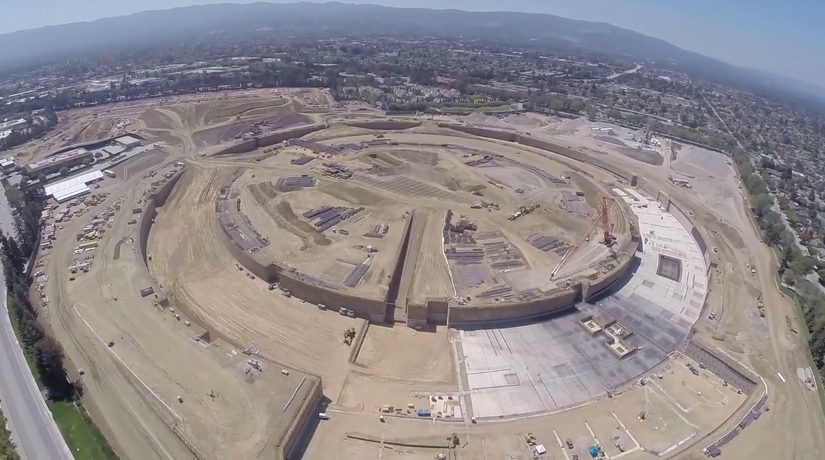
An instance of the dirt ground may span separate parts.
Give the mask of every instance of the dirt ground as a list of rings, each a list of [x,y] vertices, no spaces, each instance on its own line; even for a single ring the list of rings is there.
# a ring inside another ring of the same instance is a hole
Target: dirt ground
[[[274,450],[273,439],[283,435],[300,404],[293,404],[283,410],[294,391],[299,402],[310,390],[301,373],[281,374],[280,368],[260,359],[260,369],[247,373],[247,357],[235,347],[215,337],[208,344],[194,340],[205,331],[178,310],[153,306],[153,297],[142,298],[138,291],[154,283],[135,248],[136,225],[128,223],[148,181],[137,175],[121,186],[118,179],[100,191],[114,191],[107,201],[65,225],[60,233],[63,239],[78,231],[92,219],[92,214],[117,201],[120,208],[109,220],[98,248],[93,251],[94,264],[88,273],[70,274],[66,267],[80,256],[71,253],[75,246],[69,242],[44,255],[49,279],[46,291],[50,299],[46,312],[59,336],[66,335],[72,340],[62,340],[73,363],[84,370],[84,387],[93,402],[93,414],[105,418],[104,432],[112,437],[122,458],[193,458],[193,454],[179,441],[168,437],[174,432],[188,441],[203,458],[224,458],[235,455],[249,456]],[[154,447],[141,437],[134,438],[136,431],[160,443]],[[149,428],[157,423],[165,425],[165,431]],[[161,174],[170,169],[168,164],[157,169]]]
[[[474,424],[462,419],[419,419],[405,410],[461,399],[463,382],[456,378],[457,357],[448,331],[418,332],[401,327],[370,326],[355,363],[348,363],[352,349],[340,342],[345,328],[360,327],[360,321],[325,312],[267,290],[265,284],[239,271],[219,235],[214,209],[217,195],[238,165],[256,172],[256,183],[276,179],[296,153],[258,162],[262,151],[231,159],[204,157],[209,148],[198,147],[197,133],[231,126],[240,111],[257,120],[300,113],[312,120],[334,121],[376,115],[345,104],[333,109],[325,92],[284,90],[200,95],[112,105],[94,117],[90,108],[64,113],[58,130],[13,152],[23,159],[39,158],[64,145],[133,130],[148,137],[175,139],[183,150],[166,158],[135,161],[124,178],[104,181],[100,190],[111,193],[104,203],[62,225],[53,249],[42,252],[48,299],[41,316],[63,344],[75,379],[81,367],[90,413],[124,459],[194,459],[181,436],[205,458],[257,458],[273,448],[273,435],[284,427],[292,406],[282,409],[307,372],[322,376],[330,420],[320,422],[303,458],[364,458],[430,458],[447,451],[446,438],[454,432],[460,437],[455,459],[532,458],[523,436],[532,432],[554,458],[586,457],[586,448],[598,442],[611,457],[648,458],[653,451],[665,458],[699,459],[699,451],[736,424],[744,399],[726,389],[711,375],[692,376],[677,359],[669,362],[643,387],[634,385],[620,395],[565,412],[515,420]],[[722,459],[821,458],[825,453],[825,427],[817,395],[792,378],[797,368],[809,366],[802,338],[789,332],[784,317],[798,318],[795,306],[776,288],[774,252],[762,245],[732,168],[723,156],[682,146],[673,158],[663,143],[660,164],[629,160],[616,140],[630,146],[629,133],[615,127],[588,124],[586,120],[561,121],[531,114],[472,123],[492,123],[579,148],[628,175],[636,173],[648,194],[664,190],[705,235],[713,249],[709,308],[717,313],[718,321],[699,320],[696,336],[758,372],[767,384],[770,410],[723,449]],[[508,238],[521,239],[544,226],[569,241],[590,224],[557,211],[559,198],[533,179],[514,174],[499,179],[521,182],[527,192],[522,195],[486,176],[481,167],[462,173],[464,152],[428,154],[429,148],[383,148],[384,156],[355,162],[376,169],[353,180],[320,185],[314,192],[366,207],[375,199],[399,218],[406,209],[429,207],[438,220],[447,207],[489,226],[509,228]],[[184,159],[188,170],[158,217],[149,239],[150,269],[142,268],[134,248],[131,208],[143,198],[143,172]],[[66,267],[75,259],[76,235],[93,216],[115,202],[121,206],[107,225],[89,273],[70,274]],[[431,125],[416,132],[392,133],[394,141],[414,143],[453,143],[485,151],[525,156],[508,143],[444,135]],[[254,225],[272,229],[273,217],[260,204],[274,199],[265,195],[256,204],[250,179],[239,189],[251,197],[243,203]],[[616,182],[599,169],[575,164],[595,177],[574,185],[586,194],[588,203]],[[153,298],[141,298],[137,290],[153,283],[169,296],[175,312],[153,306]],[[511,222],[504,216],[531,201],[541,201],[543,211]],[[248,356],[238,352],[254,343],[263,372],[245,373]],[[327,142],[349,143],[375,139],[373,134],[352,130]],[[538,161],[553,175],[571,171],[572,160]],[[481,199],[500,203],[500,212],[472,209],[468,205]],[[767,307],[767,319],[758,318],[754,306],[760,293]],[[379,421],[378,411],[389,404],[402,412]],[[693,189],[674,187],[667,176],[689,179]],[[276,243],[292,248],[304,240],[284,238]],[[353,224],[352,229],[389,216],[378,215]],[[208,347],[193,340],[208,331]],[[316,161],[299,170],[315,174]],[[636,419],[643,409],[649,413],[644,423]],[[572,450],[562,446],[567,438],[575,445]],[[249,96],[267,101],[254,106]],[[297,197],[291,207],[307,206]],[[775,427],[793,427],[791,435]]]
[[[429,419],[405,414],[386,417],[383,423],[377,417],[377,409],[370,412],[341,407],[328,409],[330,419],[321,423],[306,454],[307,458],[317,458],[330,450],[337,449],[348,458],[361,458],[378,453],[380,457],[422,459],[448,452],[446,439],[452,432],[459,436],[459,445],[453,450],[456,459],[533,458],[524,437],[529,433],[548,450],[548,458],[590,458],[588,447],[599,444],[610,458],[628,457],[641,459],[660,454],[664,457],[678,449],[681,443],[704,436],[731,415],[746,398],[722,386],[712,374],[703,373],[693,377],[681,361],[673,361],[656,370],[646,386],[632,385],[612,398],[548,416],[528,417],[497,422],[473,424],[438,419],[435,423]],[[696,393],[701,391],[706,398],[696,402]],[[419,406],[421,400],[409,399],[410,403]],[[647,414],[644,421],[638,420],[641,412]],[[573,445],[572,449],[564,445],[568,439]],[[714,388],[723,389],[717,394]]]
[[[444,222],[444,214],[433,212],[429,212],[426,216],[425,232],[422,236],[421,245],[412,282],[411,302],[422,304],[429,298],[447,298],[455,294],[448,273],[449,268],[443,254],[442,237]]]

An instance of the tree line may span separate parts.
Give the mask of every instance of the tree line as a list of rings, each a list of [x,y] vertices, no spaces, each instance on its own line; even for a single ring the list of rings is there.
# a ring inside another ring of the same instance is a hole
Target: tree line
[[[743,184],[749,194],[752,211],[760,227],[766,244],[779,249],[780,257],[779,273],[784,284],[794,286],[798,301],[802,309],[804,322],[809,332],[808,344],[818,371],[825,379],[825,295],[803,277],[815,270],[825,270],[825,263],[803,253],[796,244],[794,237],[784,224],[779,213],[773,210],[774,200],[770,194],[768,185],[762,176],[764,169],[753,164],[747,154],[740,148],[735,148],[731,151]],[[791,181],[792,170],[788,168],[781,172],[783,181]]]
[[[13,236],[0,233],[0,253],[8,297],[8,307],[16,320],[18,327],[18,338],[27,356],[33,358],[40,381],[46,389],[49,398],[55,400],[72,400],[78,397],[82,391],[79,386],[72,382],[68,377],[64,367],[64,353],[61,345],[37,322],[38,310],[30,301],[29,294],[31,279],[26,276],[26,265],[33,252],[39,230],[39,217],[43,207],[43,190],[38,193],[27,192],[18,195],[11,201],[20,242]],[[37,215],[37,224],[35,232],[31,233],[31,215]]]
[[[11,439],[11,433],[7,428],[5,424],[6,420],[2,410],[0,410],[0,424],[4,424],[0,429],[0,459],[5,460],[20,460],[20,457],[16,450],[16,446]]]

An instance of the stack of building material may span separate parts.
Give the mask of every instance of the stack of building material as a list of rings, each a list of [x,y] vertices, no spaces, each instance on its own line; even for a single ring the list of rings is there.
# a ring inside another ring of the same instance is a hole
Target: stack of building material
[[[482,299],[488,299],[507,296],[512,294],[512,287],[504,285],[500,285],[476,295],[477,298]]]
[[[447,259],[455,262],[459,265],[481,264],[484,259],[484,249],[478,248],[467,250],[461,250],[454,248],[446,249],[446,255]]]
[[[557,238],[541,234],[533,234],[528,238],[528,242],[535,247],[545,252],[549,252],[553,251],[557,253],[564,252],[569,248],[568,244],[562,241]]]
[[[310,162],[314,159],[314,157],[305,155],[298,158],[291,160],[290,164],[297,165],[304,165]]]
[[[345,285],[352,288],[356,286],[361,280],[365,274],[369,267],[369,264],[365,263],[360,264],[356,265],[347,277],[344,282]]]

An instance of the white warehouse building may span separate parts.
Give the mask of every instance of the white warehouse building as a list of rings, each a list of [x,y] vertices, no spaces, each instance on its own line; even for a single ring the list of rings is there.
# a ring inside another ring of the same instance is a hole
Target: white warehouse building
[[[59,203],[61,203],[86,194],[90,192],[89,184],[102,180],[104,176],[100,170],[96,170],[49,185],[45,187],[45,194],[54,198]]]

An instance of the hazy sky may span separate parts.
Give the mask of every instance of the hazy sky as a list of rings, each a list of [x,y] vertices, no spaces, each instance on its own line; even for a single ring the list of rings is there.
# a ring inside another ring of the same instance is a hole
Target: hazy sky
[[[570,18],[606,22],[669,41],[677,46],[741,65],[771,71],[825,87],[825,0],[433,0],[383,0],[357,1],[343,0],[344,3],[377,3],[389,6],[451,8],[475,11],[514,11],[548,13]],[[149,10],[210,3],[231,3],[233,0],[34,0],[24,1],[0,0],[0,33],[49,25],[91,20]],[[253,3],[248,0],[235,0],[234,3]]]

